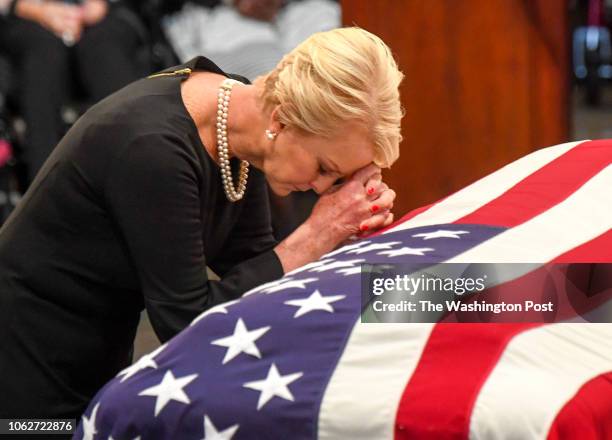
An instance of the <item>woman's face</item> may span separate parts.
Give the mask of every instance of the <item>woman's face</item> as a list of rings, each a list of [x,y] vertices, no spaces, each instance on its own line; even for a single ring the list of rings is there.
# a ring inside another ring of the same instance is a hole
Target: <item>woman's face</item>
[[[374,145],[369,139],[365,124],[358,122],[350,122],[345,124],[332,136],[328,138],[309,134],[289,127],[285,127],[279,130],[273,145],[263,163],[263,170],[273,192],[278,195],[283,196],[295,191],[306,191],[311,189],[320,194],[332,186],[337,179],[349,176],[359,169],[372,163],[374,159]]]

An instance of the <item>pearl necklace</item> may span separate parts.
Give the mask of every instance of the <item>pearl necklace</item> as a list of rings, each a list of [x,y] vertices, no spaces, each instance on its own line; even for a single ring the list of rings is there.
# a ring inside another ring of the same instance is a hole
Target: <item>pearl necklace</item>
[[[217,137],[217,148],[222,180],[226,196],[229,201],[234,202],[242,199],[245,193],[249,167],[249,161],[241,160],[239,172],[238,186],[237,190],[234,186],[230,164],[228,139],[227,130],[227,121],[229,104],[232,88],[235,84],[243,84],[238,81],[228,78],[226,78],[220,85],[218,96],[218,104],[216,129]]]

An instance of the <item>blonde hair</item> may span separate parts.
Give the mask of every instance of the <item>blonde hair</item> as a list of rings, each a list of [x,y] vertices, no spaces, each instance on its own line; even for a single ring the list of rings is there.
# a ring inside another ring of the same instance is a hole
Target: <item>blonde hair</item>
[[[403,113],[401,106],[398,87],[403,78],[389,48],[379,37],[358,27],[348,27],[314,34],[285,56],[273,71],[255,81],[262,89],[261,96],[265,109],[270,110],[279,105],[278,115],[280,123],[301,129],[305,132],[330,137],[343,121],[358,120],[367,124],[371,139],[375,146],[374,161],[378,166],[388,167],[399,157],[399,144],[401,140],[400,126]]]

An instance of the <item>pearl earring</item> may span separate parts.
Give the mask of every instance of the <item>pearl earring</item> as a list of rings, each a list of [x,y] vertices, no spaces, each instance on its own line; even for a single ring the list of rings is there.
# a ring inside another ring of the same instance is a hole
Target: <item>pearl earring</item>
[[[266,129],[265,134],[268,139],[272,141],[274,141],[278,133],[272,131],[268,129]]]

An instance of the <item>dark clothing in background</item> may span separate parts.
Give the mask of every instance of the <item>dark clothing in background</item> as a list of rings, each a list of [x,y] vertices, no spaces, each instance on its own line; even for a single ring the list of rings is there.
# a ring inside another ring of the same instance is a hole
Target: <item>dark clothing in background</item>
[[[217,6],[221,5],[225,2],[222,0],[173,0],[171,1],[165,1],[161,2],[160,7],[160,12],[164,14],[172,13],[177,11],[181,9],[186,3],[193,3],[205,7],[213,8]],[[284,0],[282,5],[284,5],[290,2],[301,1],[299,0]],[[335,1],[340,1],[338,0],[332,0]]]
[[[20,112],[27,126],[24,150],[24,160],[28,169],[28,182],[32,180],[61,137],[63,126],[59,109],[69,100],[73,87],[73,71],[77,74],[77,79],[87,96],[88,101],[95,102],[142,76],[142,72],[134,61],[136,49],[139,43],[139,36],[132,26],[121,17],[121,9],[113,9],[100,23],[84,29],[81,39],[71,48],[66,46],[61,39],[35,22],[21,19],[13,16],[5,18],[0,24],[0,51],[8,54],[14,64],[18,90],[16,94]]]
[[[175,335],[200,313],[213,305],[235,299],[251,288],[282,276],[282,267],[274,251],[266,184],[262,173],[252,169],[243,201],[229,203],[223,190],[219,169],[206,152],[194,123],[181,100],[180,84],[184,76],[175,75],[140,80],[95,105],[75,124],[53,152],[14,213],[0,232],[0,417],[78,417],[98,389],[131,362],[131,350],[140,312],[145,305],[155,332],[163,343]],[[222,73],[210,60],[198,58],[187,65],[197,69]],[[208,281],[205,264],[221,276],[221,281]]]

